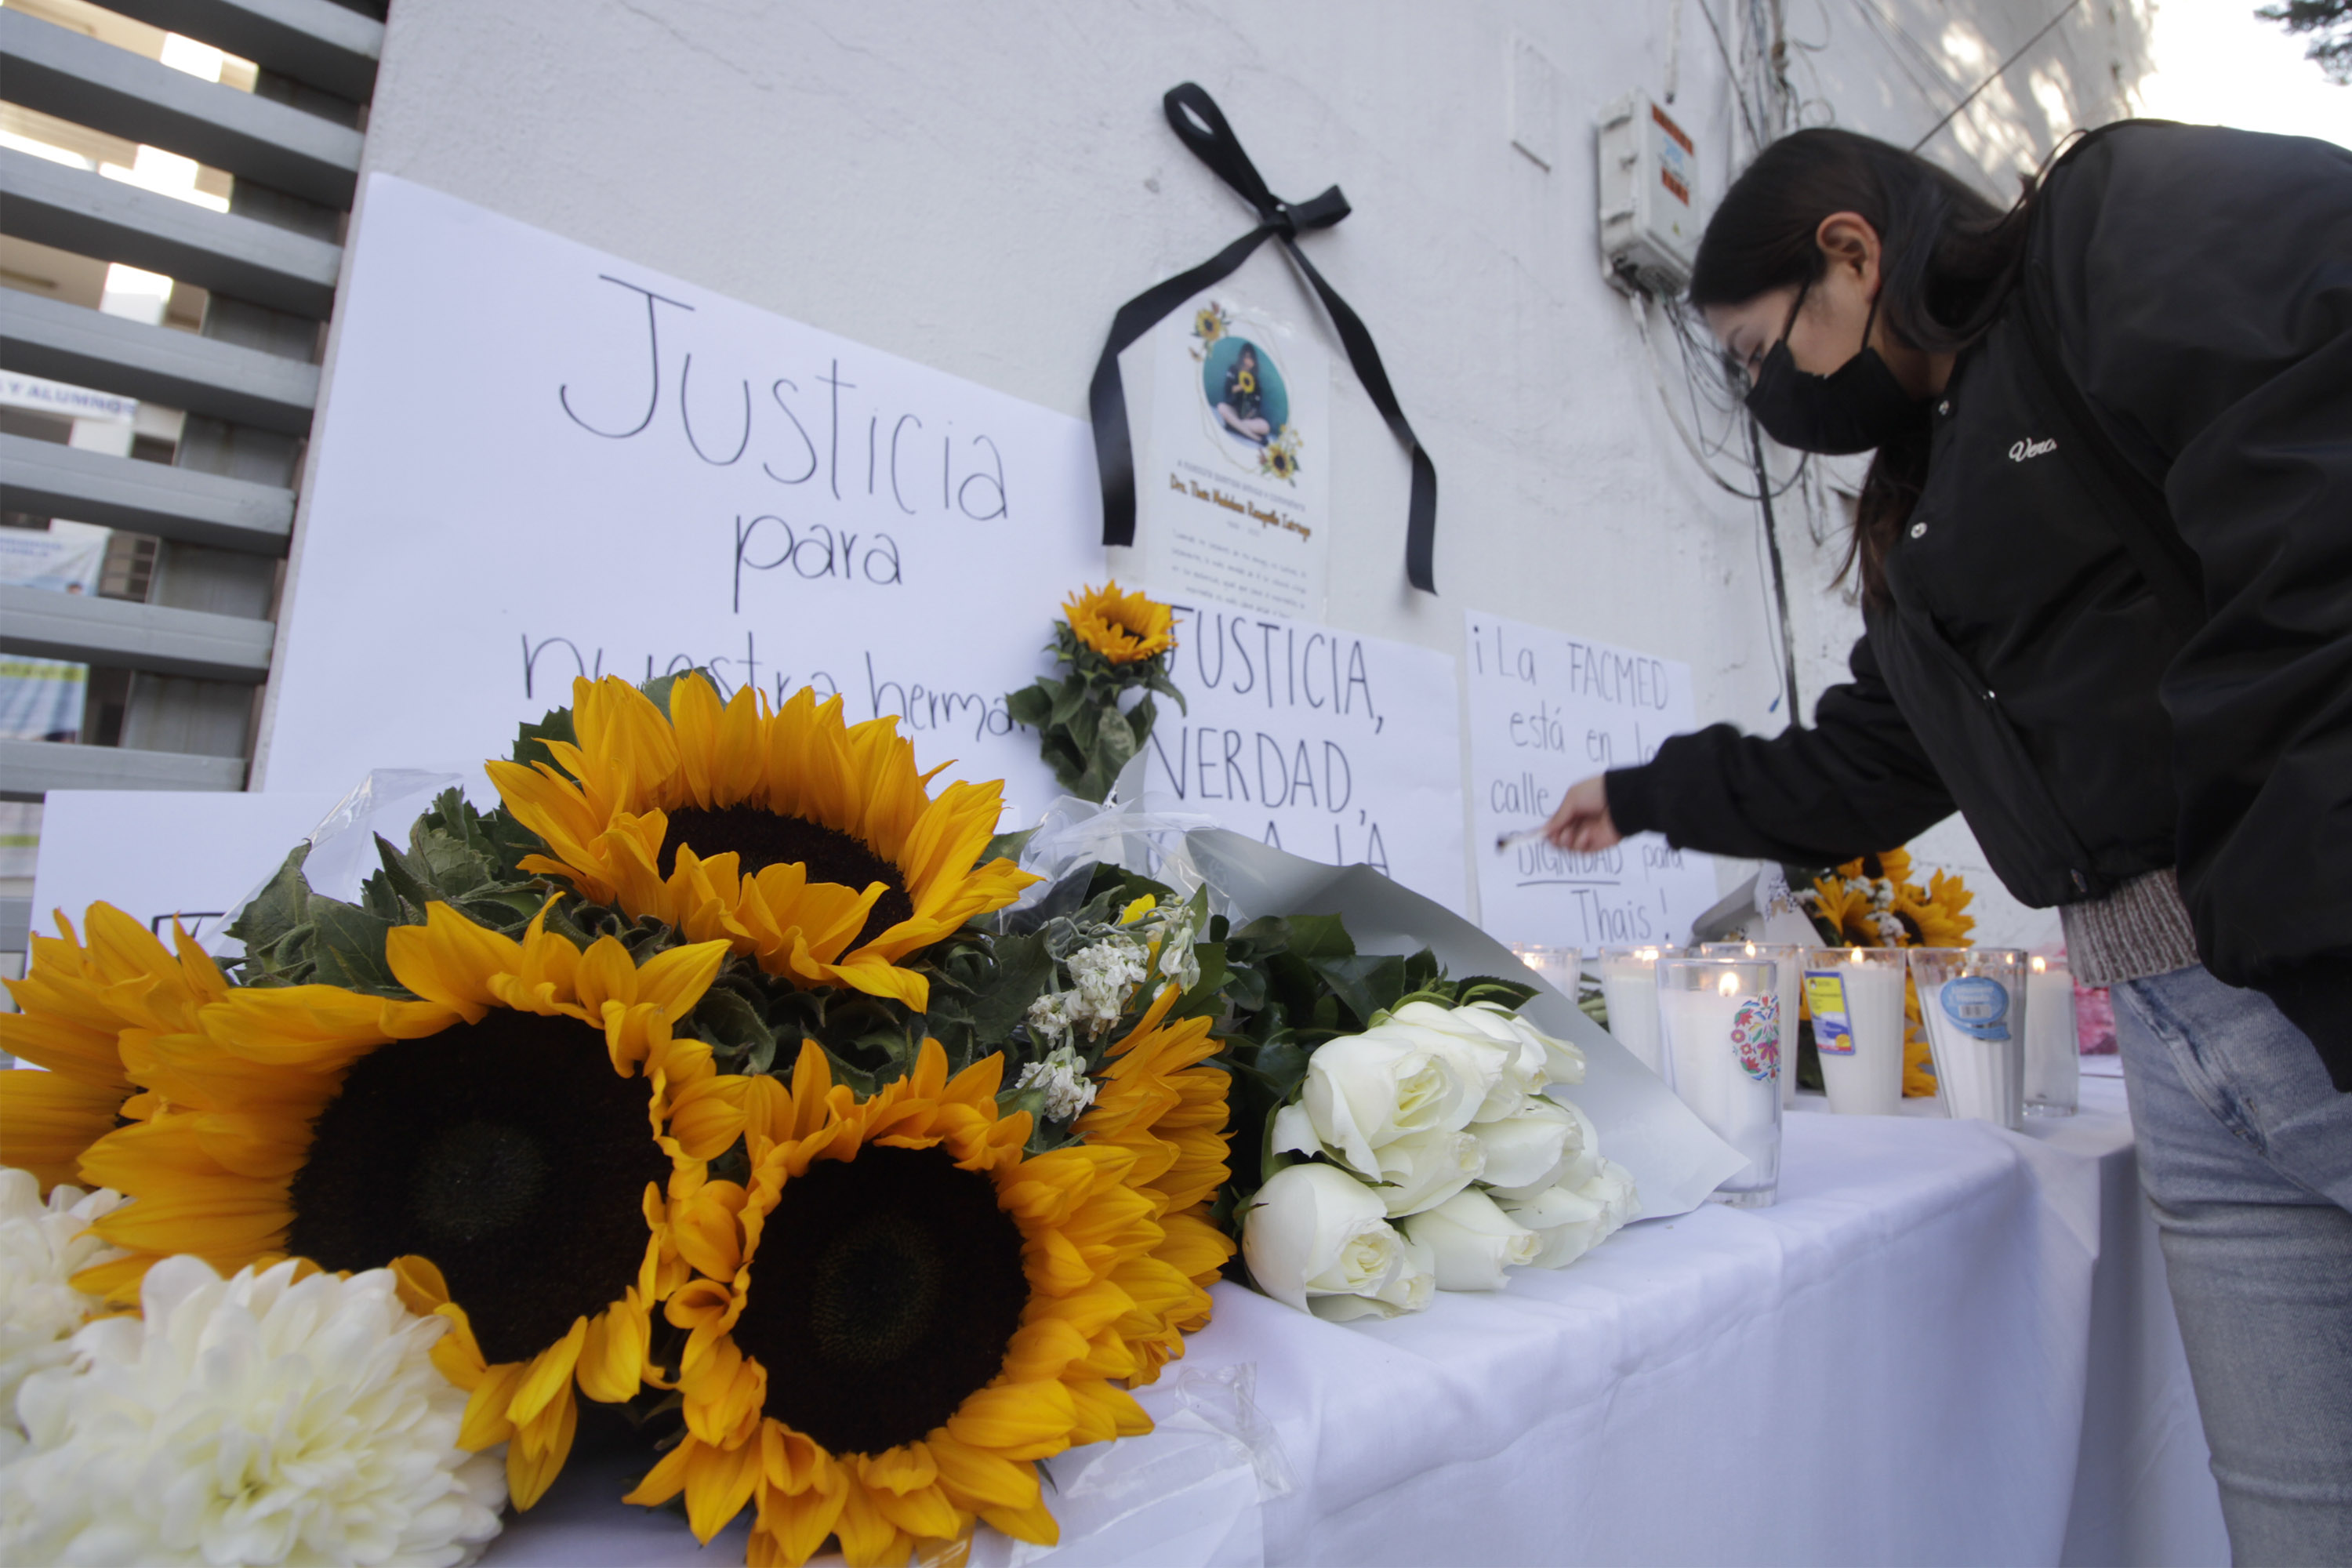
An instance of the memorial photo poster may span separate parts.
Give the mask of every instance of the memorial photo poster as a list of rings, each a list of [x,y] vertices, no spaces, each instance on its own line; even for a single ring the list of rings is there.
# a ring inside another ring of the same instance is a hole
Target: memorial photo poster
[[[375,174],[365,190],[267,742],[267,788],[343,791],[371,769],[506,754],[518,722],[570,702],[574,677],[617,674],[635,682],[698,665],[729,692],[752,684],[777,702],[803,685],[842,697],[849,721],[896,714],[923,768],[954,763],[947,777],[1006,780],[1006,826],[1033,820],[1059,791],[1003,699],[1049,667],[1041,651],[1066,595],[1103,576],[1099,494],[1087,428],[1081,422],[703,289],[407,182]]]
[[[1163,699],[1146,751],[1146,800],[1152,809],[1207,815],[1225,827],[1305,858],[1336,865],[1363,863],[1460,913],[1466,893],[1461,830],[1460,709],[1453,658],[1433,650],[1191,597],[1154,584],[1155,595],[1175,600],[1172,679],[1187,698],[1185,710]]]
[[[1593,773],[1649,760],[1667,736],[1696,728],[1688,665],[1474,611],[1465,616],[1474,843],[1483,926],[1501,941],[1595,950],[1606,944],[1685,942],[1694,921],[1719,899],[1713,861],[1703,854],[1672,849],[1655,834],[1635,835],[1600,855],[1569,854],[1536,839],[1496,853],[1498,837],[1545,822],[1572,784]]]
[[[1141,575],[1165,594],[1192,595],[1257,612],[1312,620],[1322,616],[1327,579],[1330,371],[1328,353],[1312,327],[1302,329],[1226,293],[1203,294],[1160,322],[1150,336],[1152,390],[1136,474]]]

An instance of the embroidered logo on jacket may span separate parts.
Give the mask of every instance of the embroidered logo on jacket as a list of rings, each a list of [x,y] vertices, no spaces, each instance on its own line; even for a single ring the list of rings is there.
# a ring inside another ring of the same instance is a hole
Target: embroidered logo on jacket
[[[2057,444],[2054,438],[2033,439],[2027,438],[2012,445],[2008,451],[2008,456],[2012,462],[2020,462],[2049,453],[2056,448]]]

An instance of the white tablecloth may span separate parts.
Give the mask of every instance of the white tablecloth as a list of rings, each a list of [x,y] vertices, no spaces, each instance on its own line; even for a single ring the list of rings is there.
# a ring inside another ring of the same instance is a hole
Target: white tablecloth
[[[1429,1312],[1384,1323],[1328,1325],[1230,1285],[1218,1287],[1216,1318],[1148,1398],[1162,1432],[1054,1462],[1066,1543],[1054,1563],[2220,1563],[2228,1552],[2153,1233],[2137,1184],[2120,1081],[2086,1077],[2082,1117],[2033,1123],[2026,1133],[1920,1117],[1838,1118],[1805,1110],[1788,1119],[1780,1204],[1758,1212],[1713,1207],[1628,1229],[1566,1271],[1520,1270],[1499,1296],[1440,1295]],[[626,1460],[589,1455],[492,1550],[493,1563],[741,1561],[740,1526],[699,1554],[679,1522],[609,1506]],[[983,1540],[977,1563],[1034,1556]]]

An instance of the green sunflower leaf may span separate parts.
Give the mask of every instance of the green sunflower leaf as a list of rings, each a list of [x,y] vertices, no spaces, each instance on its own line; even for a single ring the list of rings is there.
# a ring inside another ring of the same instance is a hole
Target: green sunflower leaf
[[[226,933],[245,944],[248,971],[258,964],[262,972],[268,972],[269,955],[297,930],[308,927],[310,889],[301,869],[312,846],[305,839],[290,850],[276,872],[226,928]]]
[[[517,740],[511,754],[512,761],[527,766],[543,763],[552,765],[555,758],[545,744],[551,741],[576,744],[577,737],[571,708],[565,707],[551,710],[536,724],[527,722],[520,726]]]
[[[394,923],[352,904],[313,896],[310,906],[314,927],[310,942],[313,982],[383,994],[408,995],[391,970],[386,956],[386,939]]]

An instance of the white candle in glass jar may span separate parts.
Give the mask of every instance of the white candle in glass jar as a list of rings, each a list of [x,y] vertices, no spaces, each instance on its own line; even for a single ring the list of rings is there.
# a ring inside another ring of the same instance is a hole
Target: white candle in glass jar
[[[1660,1038],[1656,962],[1673,950],[1654,946],[1627,948],[1602,948],[1598,963],[1610,1033],[1652,1072],[1664,1077]]]
[[[2023,952],[2013,949],[1917,949],[1908,952],[1946,1109],[1954,1119],[1984,1121],[2015,1130],[2022,1126],[2025,1039],[2031,1016],[2024,987],[2026,970]]]
[[[1769,993],[1772,970],[1769,961],[1734,963],[1703,960],[1675,960],[1661,964],[1657,994],[1669,1079],[1675,1094],[1715,1132],[1748,1161],[1748,1166],[1722,1183],[1715,1200],[1748,1206],[1769,1204],[1776,1194],[1780,1139],[1780,1108],[1777,1085],[1781,1037],[1778,1003]]]
[[[1783,1033],[1780,1071],[1780,1099],[1784,1110],[1796,1104],[1798,1058],[1798,1025],[1802,982],[1804,949],[1797,944],[1744,942],[1706,942],[1697,949],[1703,957],[1738,958],[1775,963],[1777,973],[1776,992]]]
[[[1806,995],[1826,1090],[1833,1113],[1851,1115],[1893,1115],[1900,1111],[1906,1033],[1906,969],[1901,953],[1892,949],[1813,950],[1806,964]]]
[[[2079,1042],[2073,979],[2065,965],[2040,956],[2030,958],[2026,984],[2025,1110],[2028,1116],[2056,1117],[2076,1114],[2079,1104]]]

